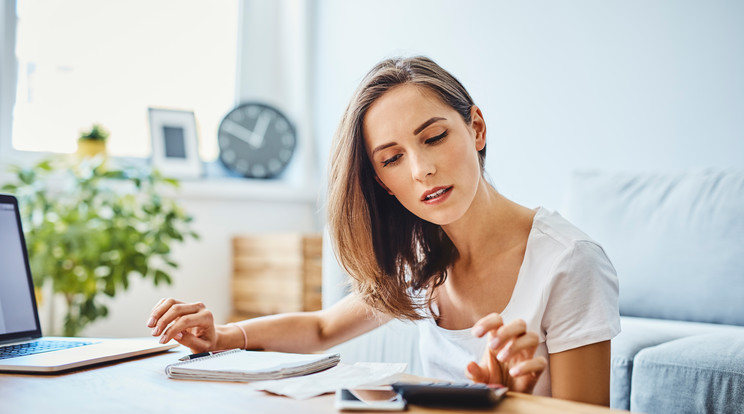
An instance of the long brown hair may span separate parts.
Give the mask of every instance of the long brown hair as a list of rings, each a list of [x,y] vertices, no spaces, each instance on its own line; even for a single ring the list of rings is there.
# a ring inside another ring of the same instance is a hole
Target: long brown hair
[[[364,146],[363,121],[369,107],[386,92],[399,85],[410,84],[432,91],[446,104],[459,113],[466,124],[470,125],[473,100],[459,81],[427,57],[418,57],[387,59],[376,65],[364,78],[355,92],[343,116],[335,135],[330,162],[328,208],[330,234],[339,263],[351,277],[353,290],[376,310],[397,318],[408,319],[421,319],[431,303],[431,295],[424,301],[413,300],[412,296],[427,288],[439,286],[446,280],[448,268],[457,257],[457,249],[440,226],[421,219],[410,212],[393,196],[389,195],[375,180],[375,173]],[[482,170],[485,157],[485,147],[478,153]]]

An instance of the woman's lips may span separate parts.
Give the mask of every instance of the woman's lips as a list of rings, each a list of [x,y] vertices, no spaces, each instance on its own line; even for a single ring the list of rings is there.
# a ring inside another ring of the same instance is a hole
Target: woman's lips
[[[427,204],[436,204],[442,202],[448,198],[451,193],[453,186],[447,187],[437,187],[428,191],[421,197],[421,201]]]

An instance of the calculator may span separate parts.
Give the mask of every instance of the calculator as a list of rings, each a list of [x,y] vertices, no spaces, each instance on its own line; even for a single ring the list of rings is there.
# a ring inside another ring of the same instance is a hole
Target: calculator
[[[433,383],[414,383],[399,382],[392,384],[393,389],[403,397],[407,403],[417,405],[451,407],[481,408],[494,406],[503,399],[508,389],[504,386],[496,384],[454,383],[441,382]]]

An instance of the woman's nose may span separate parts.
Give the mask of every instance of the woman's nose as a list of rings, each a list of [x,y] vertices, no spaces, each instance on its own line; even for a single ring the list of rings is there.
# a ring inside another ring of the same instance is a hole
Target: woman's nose
[[[412,171],[412,175],[415,180],[421,181],[425,180],[427,176],[436,174],[436,167],[434,162],[428,157],[422,154],[418,154],[413,156],[411,165]]]

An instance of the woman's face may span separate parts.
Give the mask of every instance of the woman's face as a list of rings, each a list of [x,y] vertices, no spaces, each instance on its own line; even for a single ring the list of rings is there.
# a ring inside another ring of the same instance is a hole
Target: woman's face
[[[459,114],[428,89],[405,84],[387,91],[371,105],[363,120],[365,146],[379,183],[406,208],[420,218],[439,225],[446,225],[454,222],[464,215],[474,199],[481,175],[478,153],[485,145],[485,124],[477,106],[472,109],[472,123],[468,126]]]

